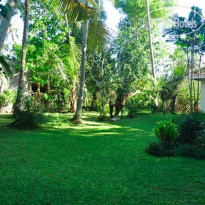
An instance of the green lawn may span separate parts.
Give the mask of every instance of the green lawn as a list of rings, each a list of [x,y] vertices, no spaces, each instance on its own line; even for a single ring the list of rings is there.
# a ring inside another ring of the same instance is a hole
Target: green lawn
[[[152,131],[157,121],[169,118],[171,116],[155,115],[140,115],[134,119],[124,119],[119,122],[114,123],[108,122],[96,122],[97,115],[94,113],[87,113],[83,125],[77,126],[71,125],[67,119],[72,117],[65,115],[54,115],[52,122],[48,123],[45,127],[38,130],[15,130],[4,127],[5,124],[11,121],[11,116],[7,115],[0,115],[0,205],[20,205],[24,204],[33,205],[49,204],[56,205],[74,204],[93,205],[132,205],[163,205],[192,205],[205,204],[205,160],[201,160],[182,158],[156,158],[147,154],[145,150],[148,143],[156,140]]]

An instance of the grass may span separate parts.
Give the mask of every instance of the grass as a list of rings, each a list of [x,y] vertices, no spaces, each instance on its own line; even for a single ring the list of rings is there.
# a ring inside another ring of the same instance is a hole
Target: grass
[[[205,204],[205,161],[185,158],[157,158],[149,155],[144,151],[148,143],[156,140],[152,130],[158,121],[170,118],[170,115],[139,115],[134,119],[124,119],[118,122],[96,122],[97,116],[95,113],[87,113],[84,119],[84,124],[77,126],[72,125],[68,120],[72,116],[62,115],[53,115],[51,121],[41,129],[37,130],[19,130],[9,129],[3,126],[12,120],[10,115],[0,115],[0,205],[28,204],[31,205],[47,204],[57,205],[72,204],[95,205],[99,204],[108,205],[134,205],[138,204],[143,205],[192,205]]]

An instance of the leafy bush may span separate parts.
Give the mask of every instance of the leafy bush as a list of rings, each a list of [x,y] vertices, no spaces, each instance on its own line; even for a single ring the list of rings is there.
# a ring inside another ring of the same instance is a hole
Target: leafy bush
[[[151,103],[150,106],[151,107],[151,111],[153,114],[159,112],[163,112],[163,106],[161,105],[156,106],[154,103]]]
[[[161,143],[153,142],[153,144],[152,142],[146,150],[149,154],[160,157],[168,156],[172,156],[174,155],[175,145],[174,143],[170,143],[166,142],[167,143]]]
[[[202,131],[197,133],[197,139],[195,140],[195,144],[200,148],[205,149],[205,130]]]
[[[179,156],[190,157],[200,159],[205,158],[205,115],[201,114],[196,115],[183,115],[177,116],[172,119],[172,122],[166,121],[158,123],[154,131],[155,131],[156,136],[160,139],[159,143],[151,143],[147,149],[147,152],[155,156]],[[177,126],[178,124],[179,135],[177,135]]]
[[[161,157],[165,157],[165,156],[169,157],[172,156],[189,157],[199,159],[204,159],[205,157],[205,149],[202,149],[197,146],[198,145],[190,144],[180,144],[167,142],[165,143],[158,143],[154,142],[153,144],[152,142],[146,150],[148,153],[154,156]]]
[[[178,136],[177,127],[175,124],[169,121],[163,121],[159,122],[154,130],[154,131],[156,135],[160,140],[162,142],[170,141],[174,141],[177,137]]]
[[[1,108],[8,106],[11,102],[13,104],[15,101],[16,97],[16,93],[14,91],[10,90],[6,90],[1,94],[0,95],[0,108]]]
[[[24,105],[25,109],[21,111],[19,111],[14,115],[15,121],[11,124],[14,126],[18,128],[34,128],[38,127],[38,126],[46,121],[46,117],[42,114],[42,111],[40,107],[39,103],[38,103],[31,97],[26,97],[24,100]]]
[[[201,159],[205,158],[205,151],[204,149],[200,149],[197,145],[191,144],[184,144],[182,145],[181,145],[175,150],[176,154],[174,154],[178,156],[189,157],[194,158]]]
[[[22,128],[36,128],[41,124],[44,122],[45,122],[45,118],[44,115],[40,114],[41,113],[37,113],[26,111],[21,111],[15,118],[15,127]]]
[[[181,115],[177,114],[173,116],[171,120],[172,122],[173,123],[177,125],[179,124],[182,119],[183,119],[184,115]]]
[[[135,98],[131,97],[133,98],[128,99],[130,100],[126,102],[126,107],[128,110],[128,117],[131,118],[135,117],[137,115],[138,111],[138,104]]]
[[[192,143],[197,139],[197,135],[205,129],[205,125],[204,121],[200,119],[197,115],[188,115],[181,120],[178,125],[179,135],[179,140],[184,143]]]

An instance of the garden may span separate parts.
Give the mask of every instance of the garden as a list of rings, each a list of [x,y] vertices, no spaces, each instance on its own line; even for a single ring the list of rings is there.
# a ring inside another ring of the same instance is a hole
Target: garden
[[[102,0],[0,0],[0,205],[64,205],[77,204],[94,205],[99,204],[112,205],[149,205],[205,205],[205,200],[205,52],[205,22],[203,0],[195,2],[191,0],[185,5],[183,0]]]

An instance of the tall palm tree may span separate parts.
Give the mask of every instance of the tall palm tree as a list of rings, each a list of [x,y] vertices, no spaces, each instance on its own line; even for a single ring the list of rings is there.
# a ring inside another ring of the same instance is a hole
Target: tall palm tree
[[[83,34],[82,51],[81,65],[80,76],[79,92],[78,95],[77,108],[73,119],[75,122],[80,123],[81,121],[82,110],[83,100],[84,89],[85,79],[85,69],[86,55],[87,47],[88,29],[88,20],[85,20],[83,24]]]
[[[30,0],[25,0],[25,9],[24,26],[23,37],[22,46],[21,63],[20,74],[18,88],[17,94],[17,98],[15,103],[14,114],[19,112],[20,111],[21,111],[23,105],[22,101],[23,101],[25,85],[24,78],[25,80],[25,74],[26,62],[26,58],[27,40],[28,32],[29,14],[29,8]]]
[[[70,23],[71,23],[79,21],[83,22],[82,27],[83,34],[82,45],[81,67],[80,72],[80,79],[78,97],[77,108],[73,119],[76,123],[80,123],[81,122],[81,118],[83,101],[84,88],[85,80],[85,68],[87,44],[88,36],[89,24],[89,20],[93,21],[91,25],[89,26],[93,25],[93,28],[89,29],[92,31],[98,29],[96,28],[101,28],[101,29],[105,28],[104,36],[106,39],[107,35],[106,36],[107,32],[105,27],[96,25],[103,25],[102,23],[97,20],[99,19],[95,16],[98,15],[99,4],[99,0],[86,0],[82,1],[78,0],[60,0],[60,11],[61,11],[63,15],[65,15],[69,22]],[[93,35],[93,32],[90,33],[96,38],[96,35]],[[102,41],[103,40],[102,36],[100,36]]]
[[[150,19],[150,13],[149,4],[149,0],[146,0],[147,15],[148,27],[149,38],[150,50],[151,64],[152,68],[152,72],[154,83],[156,83],[155,69],[154,60],[153,46],[152,39],[151,25],[149,24],[151,24]]]
[[[6,16],[2,18],[0,26],[0,53],[2,49],[3,48],[7,33],[8,33],[8,31],[12,17],[14,16],[17,2],[17,0],[7,0],[7,4],[6,2],[7,7],[8,7]]]

